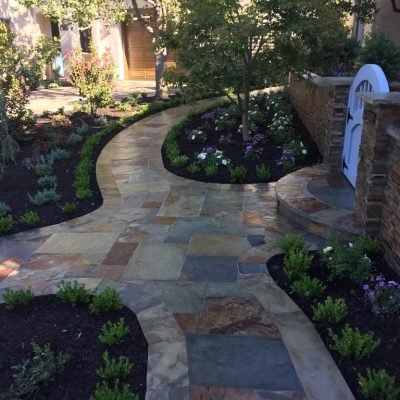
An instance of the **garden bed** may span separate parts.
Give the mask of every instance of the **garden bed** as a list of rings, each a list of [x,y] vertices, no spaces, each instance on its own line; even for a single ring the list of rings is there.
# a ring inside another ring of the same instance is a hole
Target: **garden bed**
[[[8,207],[4,212],[0,206],[0,234],[11,234],[26,230],[55,224],[87,214],[101,206],[103,200],[96,180],[95,171],[96,160],[107,143],[122,130],[138,120],[151,114],[179,104],[179,99],[162,102],[154,102],[154,98],[149,98],[141,104],[131,107],[126,106],[122,103],[121,109],[109,108],[99,109],[95,117],[82,112],[68,113],[60,112],[46,115],[37,119],[34,129],[19,139],[20,150],[17,154],[15,163],[10,163],[5,166],[3,177],[0,183],[0,203],[5,203]],[[75,183],[77,179],[76,167],[84,161],[81,151],[89,140],[95,139],[95,143],[90,145],[90,151],[86,158],[90,165],[84,165],[83,178],[87,178],[87,185],[79,196]],[[44,164],[50,164],[52,171],[48,175],[55,177],[55,181],[46,186],[41,186],[38,181],[40,177],[33,168],[37,163]],[[33,204],[29,196],[34,197],[37,192],[54,188],[57,199],[46,203],[40,206]],[[58,160],[51,159],[52,151],[60,149],[69,153],[67,158]],[[34,218],[30,218],[23,223],[20,218],[30,212],[37,214]],[[4,219],[12,216],[12,223]]]
[[[147,359],[147,344],[135,314],[125,307],[115,311],[109,311],[96,315],[89,313],[89,308],[83,305],[72,307],[55,296],[47,296],[35,297],[29,305],[11,310],[5,308],[4,304],[0,305],[0,377],[0,398],[14,381],[12,366],[19,365],[27,359],[32,356],[32,342],[42,347],[48,343],[55,355],[61,352],[69,357],[62,371],[53,375],[53,380],[48,380],[46,384],[41,383],[38,390],[39,398],[44,398],[50,400],[88,400],[95,393],[96,387],[101,381],[95,370],[103,366],[103,352],[108,351],[111,358],[127,357],[134,364],[133,369],[124,383],[129,384],[131,391],[139,396],[140,400],[144,400],[146,389]],[[108,321],[117,322],[120,318],[124,318],[125,324],[129,330],[122,344],[116,344],[110,347],[100,342],[98,336],[103,325]],[[22,395],[21,399],[27,398]]]
[[[228,102],[216,104],[201,111],[190,115],[184,122],[173,128],[167,137],[162,150],[164,164],[167,169],[177,175],[191,179],[206,182],[229,183],[256,183],[276,181],[288,173],[298,169],[318,163],[321,159],[318,149],[299,118],[292,108],[285,94],[277,93],[267,94],[252,95],[249,115],[250,127],[250,141],[243,141],[241,129],[241,117],[234,106]],[[233,172],[239,167],[243,172]]]
[[[284,270],[284,255],[278,255],[271,258],[267,264],[269,272],[278,285],[288,294],[314,324],[323,341],[330,350],[333,357],[357,400],[374,399],[391,399],[396,400],[400,397],[366,397],[361,394],[358,374],[366,375],[366,368],[373,368],[377,370],[383,369],[395,378],[398,386],[400,385],[400,338],[398,334],[400,330],[400,314],[378,314],[374,313],[363,285],[359,285],[346,278],[333,280],[329,278],[329,271],[326,265],[322,260],[319,253],[313,253],[314,258],[307,273],[309,277],[319,279],[327,287],[320,296],[307,298],[293,291],[292,285],[294,281],[289,279]],[[356,360],[346,358],[341,356],[338,351],[331,349],[333,341],[329,333],[329,327],[334,333],[339,334],[346,324],[359,329],[361,333],[373,332],[374,338],[380,340],[380,344],[369,356]],[[347,306],[347,313],[342,321],[329,324],[325,321],[315,321],[313,308],[319,302],[324,302],[328,296],[334,299],[343,299]],[[393,281],[399,282],[399,276],[389,268],[382,255],[378,253],[371,257],[374,270],[374,277],[386,277],[386,282]],[[379,282],[371,282],[369,278],[367,282],[371,287]]]

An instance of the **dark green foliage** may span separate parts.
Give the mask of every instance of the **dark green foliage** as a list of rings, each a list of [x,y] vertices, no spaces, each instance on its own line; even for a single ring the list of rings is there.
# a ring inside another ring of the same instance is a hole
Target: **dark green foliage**
[[[347,306],[344,299],[332,299],[329,295],[324,302],[317,303],[315,307],[313,307],[314,316],[314,320],[321,323],[325,323],[331,325],[339,322],[343,320],[347,313]]]
[[[295,169],[295,164],[290,160],[284,160],[282,164],[282,169],[285,174],[288,174],[294,171]]]
[[[338,351],[341,357],[355,360],[359,360],[370,355],[380,344],[380,339],[375,340],[372,331],[365,334],[361,334],[358,328],[353,329],[347,324],[342,330],[340,335],[333,334],[333,330],[329,329],[329,335],[332,341],[330,347],[334,350]]]
[[[312,278],[307,275],[302,275],[298,280],[294,281],[291,287],[292,291],[302,297],[308,298],[312,298],[319,297],[324,291],[327,287],[317,278]]]
[[[40,222],[40,218],[38,214],[37,213],[33,211],[29,211],[20,217],[19,222],[25,225],[32,226],[37,224]]]
[[[366,36],[365,41],[360,53],[360,64],[378,64],[383,70],[389,80],[400,80],[400,45],[388,36],[376,30],[371,33],[372,34]]]
[[[297,234],[289,233],[284,236],[278,241],[278,245],[284,254],[287,254],[292,251],[305,251],[306,245],[306,244],[302,236],[301,236]]]
[[[139,400],[138,396],[132,393],[128,384],[124,384],[121,388],[119,382],[115,382],[113,386],[110,387],[107,383],[103,382],[102,384],[97,384],[95,394],[90,400]]]
[[[44,175],[46,176],[41,176],[37,181],[39,185],[43,187],[50,188],[55,187],[57,183],[57,179],[56,176],[52,175]]]
[[[214,164],[207,164],[209,165],[205,165],[204,168],[205,174],[210,177],[216,176],[218,172],[218,166]]]
[[[86,289],[84,284],[81,284],[76,281],[70,282],[62,281],[58,284],[58,288],[57,297],[59,298],[64,302],[69,304],[74,307],[78,304],[85,304],[89,302],[94,292],[91,290]]]
[[[107,381],[123,381],[128,377],[132,370],[134,364],[130,362],[127,358],[123,357],[119,357],[118,360],[114,358],[110,359],[108,351],[104,351],[103,356],[104,365],[102,368],[96,369],[96,372],[99,377]]]
[[[33,196],[32,197],[29,193],[28,195],[29,199],[30,199],[31,203],[37,206],[42,206],[48,204],[53,204],[57,202],[60,198],[60,195],[56,193],[56,189],[54,188],[52,189],[44,189],[40,191],[37,191],[35,195]]]
[[[230,171],[231,181],[234,182],[243,182],[246,177],[247,173],[247,169],[243,166],[237,166],[239,167],[231,168]]]
[[[302,278],[306,274],[310,267],[313,259],[313,256],[304,251],[300,250],[292,250],[288,252],[290,253],[285,254],[284,259],[284,271],[288,278],[293,281]]]
[[[77,207],[76,204],[70,202],[66,202],[65,204],[61,206],[61,212],[64,214],[72,214],[76,212],[77,211]]]
[[[34,171],[37,176],[39,176],[52,175],[53,171],[53,169],[51,165],[44,163],[37,163],[33,168]]]
[[[40,391],[40,386],[49,384],[56,377],[54,376],[63,371],[65,365],[69,359],[69,355],[61,352],[55,355],[49,344],[45,344],[43,348],[32,342],[33,354],[30,358],[25,360],[20,364],[12,367],[13,371],[14,382],[8,390],[0,395],[1,400],[23,400],[37,397]]]
[[[62,160],[69,159],[71,156],[71,152],[68,150],[59,147],[55,147],[51,152],[52,156],[53,156],[54,160]]]
[[[0,233],[6,233],[12,230],[13,229],[14,221],[12,216],[10,215],[8,215],[4,217],[0,217]]]
[[[5,216],[11,212],[11,208],[4,202],[0,202],[0,217],[4,217]]]
[[[124,337],[128,334],[129,330],[128,326],[125,323],[124,318],[120,318],[118,322],[113,323],[109,321],[102,327],[101,332],[98,337],[99,341],[109,346],[122,343],[124,341]]]
[[[108,286],[105,290],[95,295],[90,306],[90,312],[94,314],[98,314],[109,311],[116,311],[122,308],[123,306],[122,302],[119,295],[115,289]]]
[[[271,178],[271,173],[270,169],[263,164],[259,164],[261,165],[256,165],[256,175],[258,179],[263,180],[267,180]]]
[[[9,289],[11,288],[6,288],[2,295],[5,305],[6,309],[12,309],[20,307],[24,307],[30,304],[33,299],[33,291],[29,288],[25,290],[23,289],[15,290]]]
[[[183,167],[187,164],[188,160],[188,157],[185,155],[178,155],[180,156],[176,156],[171,160],[171,164],[178,168],[182,168]]]
[[[396,383],[395,378],[387,373],[385,369],[376,370],[376,369],[367,368],[367,376],[364,376],[358,373],[358,379],[361,393],[366,399],[371,400],[398,400],[400,397],[400,387]]]
[[[201,168],[197,163],[193,163],[191,164],[186,168],[188,172],[189,172],[193,174],[198,172],[202,169]]]

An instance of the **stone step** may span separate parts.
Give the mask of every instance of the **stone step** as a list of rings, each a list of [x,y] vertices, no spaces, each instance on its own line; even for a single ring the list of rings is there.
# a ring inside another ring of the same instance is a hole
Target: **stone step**
[[[279,211],[292,221],[308,229],[309,232],[323,237],[328,238],[331,232],[335,231],[345,240],[351,240],[357,235],[362,233],[361,227],[354,214],[354,191],[343,175],[329,173],[323,165],[304,168],[285,176],[277,182],[276,191]]]

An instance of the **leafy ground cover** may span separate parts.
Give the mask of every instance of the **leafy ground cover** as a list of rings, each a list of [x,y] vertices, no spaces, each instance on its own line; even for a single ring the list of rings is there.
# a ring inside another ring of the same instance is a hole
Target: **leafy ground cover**
[[[296,169],[315,164],[320,160],[318,149],[292,108],[289,101],[284,93],[265,94],[261,93],[251,97],[249,114],[250,128],[250,141],[243,141],[242,133],[241,116],[236,107],[228,102],[220,102],[208,107],[200,112],[193,113],[170,131],[166,138],[162,151],[165,167],[172,172],[183,177],[206,182],[233,183],[251,183],[275,181]]]
[[[400,327],[400,292],[399,275],[388,266],[380,252],[375,241],[359,237],[352,243],[341,244],[337,239],[331,239],[320,253],[308,253],[304,247],[304,243],[293,235],[289,235],[280,243],[284,254],[275,256],[268,261],[268,270],[277,283],[300,307],[314,324],[322,339],[331,353],[357,400],[396,400],[400,398],[400,339],[398,334]]]
[[[57,223],[89,213],[102,204],[102,197],[95,178],[95,165],[100,152],[109,141],[124,128],[144,117],[180,103],[180,99],[154,102],[153,98],[147,98],[138,103],[136,97],[127,98],[122,102],[114,102],[111,107],[97,109],[97,115],[91,115],[80,110],[67,114],[61,109],[55,114],[46,113],[36,121],[34,128],[19,139],[20,150],[16,155],[15,161],[6,164],[1,182],[0,201],[0,234],[7,234]]]
[[[146,389],[147,359],[147,344],[135,314],[121,304],[118,294],[110,288],[96,294],[91,293],[78,284],[63,283],[57,295],[34,297],[27,291],[8,291],[2,294],[6,303],[0,305],[0,323],[2,327],[0,334],[0,399],[22,400],[34,398],[57,399],[87,399],[96,400],[118,398],[134,400],[144,400]],[[115,396],[124,390],[131,395],[123,397]]]

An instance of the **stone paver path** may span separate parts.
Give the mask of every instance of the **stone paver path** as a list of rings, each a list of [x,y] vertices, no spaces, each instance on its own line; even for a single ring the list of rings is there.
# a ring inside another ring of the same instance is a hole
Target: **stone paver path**
[[[3,238],[0,243],[0,289],[31,286],[37,294],[53,292],[60,279],[77,279],[91,287],[103,288],[110,284],[118,289],[126,305],[136,312],[149,344],[148,391],[146,400],[276,400],[281,399],[344,400],[353,398],[335,364],[309,321],[297,307],[273,282],[265,268],[266,260],[278,252],[276,241],[286,232],[300,232],[314,247],[318,239],[297,228],[278,215],[274,184],[242,185],[227,185],[199,183],[175,176],[164,169],[160,152],[163,138],[171,126],[176,123],[191,109],[183,106],[150,117],[123,131],[106,146],[97,163],[98,180],[104,197],[104,205],[91,214],[62,224]]]

